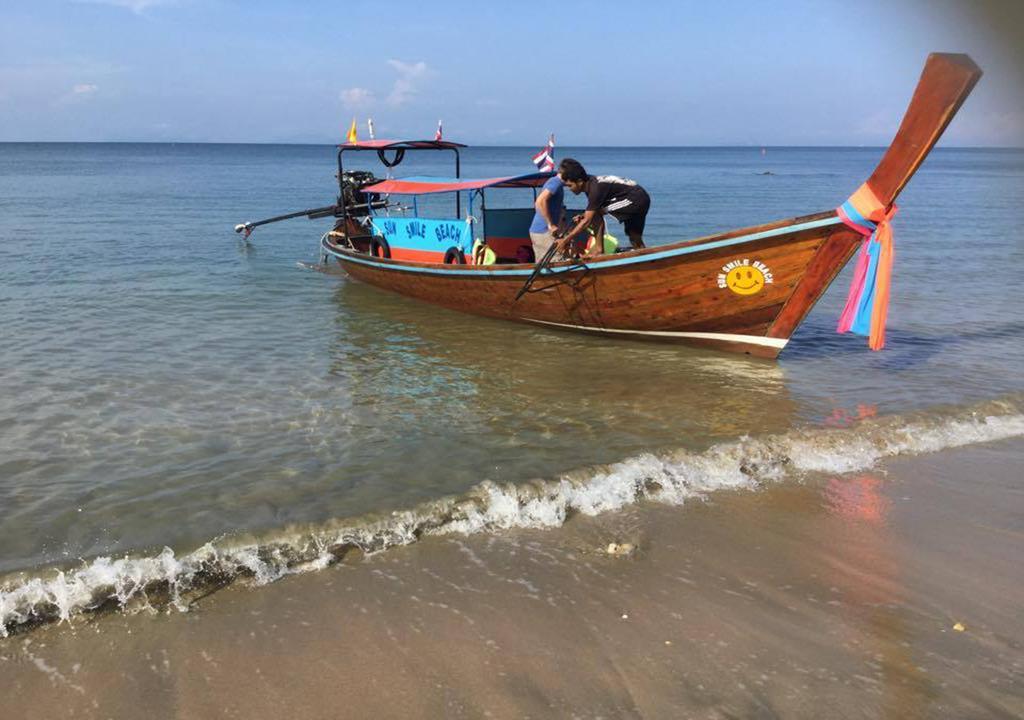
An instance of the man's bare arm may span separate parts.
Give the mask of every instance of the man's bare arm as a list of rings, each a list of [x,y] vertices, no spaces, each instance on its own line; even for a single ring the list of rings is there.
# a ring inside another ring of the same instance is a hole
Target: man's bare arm
[[[564,251],[568,247],[570,242],[578,235],[585,230],[592,223],[595,216],[599,214],[597,210],[586,210],[579,222],[575,224],[571,230],[565,234],[564,238],[560,241],[560,250]]]
[[[543,189],[538,195],[535,202],[535,209],[546,222],[548,231],[554,233],[558,229],[556,224],[550,216],[548,201],[552,193],[547,189]]]

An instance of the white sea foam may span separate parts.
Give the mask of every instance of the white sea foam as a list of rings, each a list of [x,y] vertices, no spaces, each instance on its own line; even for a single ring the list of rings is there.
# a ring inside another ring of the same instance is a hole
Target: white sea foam
[[[936,412],[909,420],[898,417],[877,418],[846,429],[807,429],[761,438],[746,437],[699,452],[680,451],[659,456],[644,454],[607,466],[577,471],[553,480],[539,480],[519,486],[482,482],[464,497],[443,499],[384,517],[339,520],[314,527],[290,528],[264,539],[215,541],[180,556],[167,547],[152,557],[97,558],[74,570],[56,570],[10,578],[0,586],[0,635],[41,622],[70,620],[76,614],[106,607],[173,607],[185,611],[195,597],[241,577],[259,586],[288,575],[318,570],[337,562],[352,548],[371,553],[414,542],[422,535],[485,532],[520,527],[551,527],[560,525],[573,513],[594,515],[615,510],[644,499],[677,505],[717,490],[753,487],[803,472],[851,472],[867,468],[884,458],[904,454],[916,454],[1024,435],[1024,417],[1012,402],[994,402],[953,412]]]

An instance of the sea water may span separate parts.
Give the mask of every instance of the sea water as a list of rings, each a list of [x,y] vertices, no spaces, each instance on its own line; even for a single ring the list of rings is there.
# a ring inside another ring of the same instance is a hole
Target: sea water
[[[599,512],[646,498],[674,503],[722,487],[769,481],[802,470],[845,472],[895,453],[924,451],[1022,434],[1023,330],[1020,278],[1024,255],[1017,217],[1024,194],[1024,150],[941,148],[934,151],[900,198],[887,348],[873,354],[862,338],[833,332],[850,277],[847,267],[775,362],[686,348],[585,336],[494,321],[433,308],[304,266],[319,261],[318,239],[332,221],[299,219],[258,228],[247,243],[231,230],[236,223],[333,202],[337,152],[330,146],[126,144],[0,144],[0,622],[7,631],[34,618],[67,616],[113,597],[123,602],[157,582],[181,605],[184,592],[239,573],[262,581],[331,564],[349,548],[378,549],[432,532],[469,532],[518,525],[557,525],[571,512]],[[876,148],[745,148],[565,148],[593,173],[623,175],[644,184],[653,199],[645,239],[655,245],[834,208],[869,175],[884,150]],[[462,153],[463,177],[529,173],[530,148],[469,148]],[[412,152],[394,174],[452,175],[452,154]],[[529,189],[489,195],[488,206],[529,206]],[[451,197],[421,200],[422,213],[455,213]],[[385,175],[370,152],[351,165]]]

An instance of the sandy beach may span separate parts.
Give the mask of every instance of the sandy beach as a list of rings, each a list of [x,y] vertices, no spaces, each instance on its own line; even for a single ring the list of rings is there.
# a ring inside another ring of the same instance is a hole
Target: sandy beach
[[[1017,467],[1024,443],[1014,440],[889,461],[873,472],[785,481],[756,490],[719,491],[679,508],[647,503],[603,516],[571,518],[562,528],[436,538],[369,556],[353,555],[326,571],[285,579],[256,591],[237,584],[197,602],[190,612],[108,614],[43,628],[0,642],[6,718],[433,718],[1020,717],[1024,712],[1024,634],[1021,623],[1024,492]]]

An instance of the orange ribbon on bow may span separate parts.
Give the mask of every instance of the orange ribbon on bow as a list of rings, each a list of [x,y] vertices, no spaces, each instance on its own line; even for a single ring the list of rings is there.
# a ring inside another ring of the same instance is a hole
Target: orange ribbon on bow
[[[854,321],[853,315],[859,311],[864,300],[862,296],[865,291],[872,294],[869,341],[869,347],[873,350],[881,350],[885,343],[885,329],[889,302],[894,253],[893,234],[891,222],[899,207],[894,204],[887,208],[880,200],[868,184],[864,182],[843,206],[840,216],[847,225],[868,236],[865,240],[865,252],[870,241],[880,244],[873,286],[867,287],[866,271],[856,272],[844,316],[839,326],[844,330],[850,328]],[[872,234],[870,229],[857,221],[850,209],[876,225]]]

